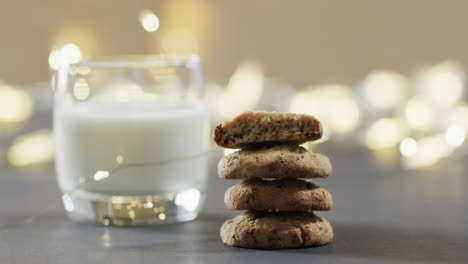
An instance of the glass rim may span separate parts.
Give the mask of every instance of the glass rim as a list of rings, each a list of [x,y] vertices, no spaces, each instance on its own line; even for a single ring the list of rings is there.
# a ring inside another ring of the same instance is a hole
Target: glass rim
[[[78,67],[101,68],[141,68],[164,67],[192,67],[201,63],[201,60],[199,56],[194,54],[187,57],[182,58],[174,56],[160,55],[123,55],[107,56],[87,57],[80,61],[75,63],[65,63],[59,68]]]

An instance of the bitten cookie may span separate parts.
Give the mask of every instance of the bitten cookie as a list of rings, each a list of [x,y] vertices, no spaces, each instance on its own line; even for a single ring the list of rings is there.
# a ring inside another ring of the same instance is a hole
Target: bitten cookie
[[[214,131],[213,137],[215,142],[220,146],[226,148],[243,148],[267,144],[282,143],[301,144],[305,142],[320,139],[323,132],[320,122],[313,116],[303,114],[264,112],[246,112],[236,117],[231,121],[217,126]]]
[[[225,192],[224,201],[227,208],[231,210],[253,210],[266,211],[270,210],[275,211],[327,211],[332,209],[333,205],[332,197],[328,190],[321,188],[314,184],[303,180],[293,179],[265,180],[259,179],[250,179],[231,187]]]
[[[302,147],[291,145],[278,145],[276,146],[270,146],[253,149],[244,149],[223,157],[218,164],[218,173],[220,178],[229,179],[266,178],[325,178],[331,175],[332,171],[332,167],[328,158],[320,154],[308,151]]]
[[[325,219],[317,216],[310,212],[282,212],[274,213],[251,211],[245,213],[237,216],[232,219],[226,221],[221,228],[220,233],[222,241],[228,245],[238,247],[252,248],[275,249],[295,248],[324,245],[331,242],[333,238],[333,230],[329,222]]]

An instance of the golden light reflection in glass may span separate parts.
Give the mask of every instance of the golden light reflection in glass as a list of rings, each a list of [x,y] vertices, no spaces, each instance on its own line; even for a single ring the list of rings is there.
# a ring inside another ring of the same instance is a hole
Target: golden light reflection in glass
[[[174,200],[175,196],[173,193],[169,193],[167,196],[167,199],[170,200]]]
[[[100,201],[95,204],[98,214],[96,217],[98,222],[104,225],[126,226],[127,225],[137,225],[142,222],[149,223],[157,223],[161,221],[166,221],[173,212],[176,205],[178,210],[182,209],[191,212],[197,208],[200,198],[200,194],[198,190],[191,189],[178,193],[173,199],[173,203],[163,199],[159,196],[148,195],[139,197],[139,196],[130,197],[126,196],[112,196],[110,201]]]
[[[124,202],[124,197],[120,196],[112,196],[112,203],[123,204]]]
[[[79,100],[84,100],[88,98],[90,94],[90,89],[86,79],[80,78],[79,78],[75,81],[74,85],[73,90],[74,97]]]
[[[64,209],[68,212],[72,212],[74,209],[74,205],[72,200],[70,196],[66,194],[62,196],[62,200],[64,205]]]
[[[160,220],[164,221],[166,219],[166,215],[164,213],[160,213],[158,216]]]
[[[95,173],[93,177],[94,181],[100,181],[109,177],[110,175],[109,171],[105,171],[101,170]]]
[[[124,156],[121,155],[117,155],[115,160],[117,164],[123,164],[125,160]]]
[[[112,221],[108,218],[104,218],[102,224],[105,226],[110,226],[111,222]]]
[[[129,210],[128,213],[129,218],[133,220],[136,218],[136,215],[134,210]]]
[[[79,46],[73,43],[68,43],[60,47],[55,48],[50,52],[48,61],[49,65],[52,69],[56,70],[64,63],[75,63],[79,62],[82,58],[82,52]]]

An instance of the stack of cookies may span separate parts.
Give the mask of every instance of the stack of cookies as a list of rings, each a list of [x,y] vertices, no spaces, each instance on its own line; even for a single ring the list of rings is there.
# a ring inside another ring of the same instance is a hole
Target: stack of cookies
[[[213,140],[220,146],[225,148],[242,149],[221,159],[218,166],[219,176],[224,179],[238,179],[244,181],[226,190],[224,201],[229,210],[247,210],[246,212],[225,222],[221,228],[220,235],[225,244],[238,247],[271,249],[278,248],[294,248],[325,245],[333,240],[333,229],[327,220],[315,215],[313,211],[325,211],[333,208],[333,201],[330,193],[325,189],[303,179],[328,177],[333,172],[328,158],[320,154],[308,151],[299,145],[306,142],[319,139],[322,135],[322,126],[318,120],[308,115],[285,113],[248,112],[238,116],[232,120],[216,127]]]

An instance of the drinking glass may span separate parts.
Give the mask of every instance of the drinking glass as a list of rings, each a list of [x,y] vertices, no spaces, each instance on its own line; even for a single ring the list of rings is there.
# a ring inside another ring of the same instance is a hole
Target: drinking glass
[[[153,56],[121,56],[89,59],[75,64],[63,64],[55,74],[54,129],[56,140],[56,170],[58,183],[63,195],[64,206],[70,218],[79,221],[94,221],[106,225],[133,225],[167,223],[187,221],[196,218],[204,198],[207,173],[207,152],[209,144],[209,127],[207,110],[203,100],[203,82],[202,69],[199,57],[194,56],[184,59]]]

